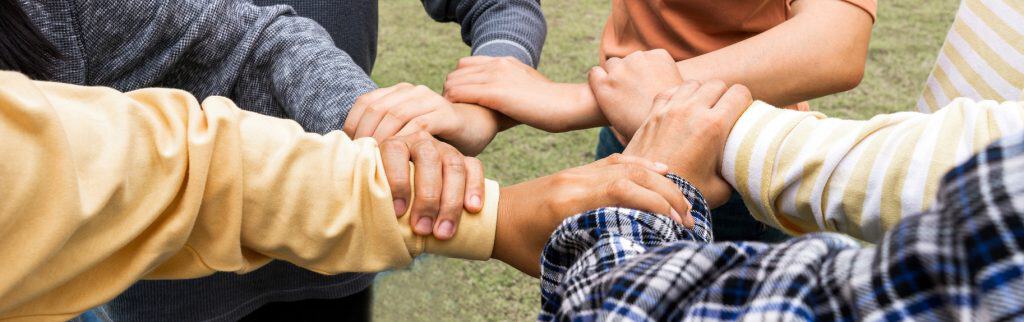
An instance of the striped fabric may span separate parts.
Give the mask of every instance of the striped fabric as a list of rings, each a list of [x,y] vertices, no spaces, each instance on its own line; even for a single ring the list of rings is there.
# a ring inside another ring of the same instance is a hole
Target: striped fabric
[[[865,121],[830,119],[821,114],[778,109],[762,102],[755,102],[734,126],[726,145],[722,171],[724,177],[740,192],[755,218],[795,235],[818,231],[838,231],[866,241],[876,242],[906,214],[922,212],[932,206],[941,175],[1001,136],[1024,130],[1024,104],[1017,102],[974,101],[961,98],[932,114],[908,112],[877,116]]]
[[[943,46],[939,54],[934,68],[917,103],[918,109],[923,112],[932,112],[948,104],[955,98],[962,97],[978,100],[990,99],[999,101],[1018,100],[1024,99],[1021,88],[1024,88],[1024,0],[963,0]]]

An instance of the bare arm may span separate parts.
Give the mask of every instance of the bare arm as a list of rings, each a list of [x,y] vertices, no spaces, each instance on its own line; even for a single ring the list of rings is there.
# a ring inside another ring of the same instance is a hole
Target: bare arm
[[[840,0],[799,0],[793,4],[792,18],[766,32],[719,50],[675,63],[683,78],[702,81],[722,80],[729,84],[745,84],[756,98],[781,106],[853,88],[861,80],[872,23],[872,15],[856,6]],[[584,128],[610,122],[618,128],[615,120],[623,117],[610,114],[608,110],[617,110],[640,116],[627,118],[642,120],[655,95],[679,83],[655,82],[658,75],[642,74],[643,81],[651,84],[635,92],[622,92],[626,97],[612,99],[623,106],[606,106],[608,98],[595,97],[588,84],[553,83],[541,75],[524,73],[528,66],[497,58],[474,58],[471,64],[460,64],[459,69],[450,74],[446,83],[446,97],[452,101],[477,104],[491,108],[528,125],[554,132]],[[613,64],[620,58],[611,58],[605,65]],[[625,127],[636,129],[641,124],[637,123]]]
[[[684,78],[699,80],[722,80],[729,84],[743,84],[749,88],[755,98],[780,106],[793,104],[814,98],[851,89],[857,86],[862,79],[873,20],[869,13],[858,7],[845,1],[829,0],[799,0],[793,3],[793,18],[763,33],[727,47],[689,59],[677,62],[677,67]]]

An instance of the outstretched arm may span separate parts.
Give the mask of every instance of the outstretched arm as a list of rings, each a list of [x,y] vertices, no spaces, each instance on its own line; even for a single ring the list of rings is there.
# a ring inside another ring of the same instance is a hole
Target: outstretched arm
[[[711,80],[721,80],[729,84],[742,84],[749,88],[754,98],[765,101],[777,106],[784,106],[851,89],[859,84],[863,75],[874,16],[874,0],[860,1],[864,7],[842,0],[791,0],[790,19],[760,34],[727,47],[676,63],[679,72],[684,78],[702,81]]]
[[[1019,133],[1001,140],[943,176],[935,209],[906,217],[874,247],[862,248],[861,244],[838,234],[818,234],[798,237],[776,245],[753,242],[712,243],[670,222],[641,211],[617,208],[601,208],[570,218],[558,228],[545,249],[541,320],[682,320],[686,319],[769,320],[777,318],[847,320],[880,318],[919,319],[954,318],[960,320],[987,319],[1011,319],[1019,315],[1024,301],[1017,293],[1024,284],[1019,243],[1024,239],[1024,208],[1021,201],[1024,185],[1017,179],[1024,170],[1024,141]],[[687,183],[676,180],[692,202],[701,196],[687,192]]]
[[[415,256],[425,251],[463,258],[488,259],[491,255],[497,217],[498,185],[489,181],[481,214],[463,213],[458,233],[448,242],[413,234],[408,212],[397,220],[379,149],[373,140],[352,141],[338,131],[325,136],[307,133],[295,122],[242,111],[224,97],[210,97],[201,104],[192,96],[181,90],[144,89],[122,94],[112,89],[30,81],[20,74],[0,72],[0,136],[5,138],[0,154],[8,156],[0,167],[3,205],[0,209],[0,252],[6,260],[4,274],[0,274],[0,316],[72,315],[108,300],[140,278],[192,278],[216,272],[249,272],[274,259],[282,259],[321,273],[376,271],[408,265]]]
[[[868,241],[876,242],[904,216],[927,209],[933,204],[941,175],[999,137],[1024,130],[1024,106],[1019,102],[974,101],[959,99],[933,114],[908,112],[877,116],[867,121],[856,121],[827,118],[821,114],[778,109],[761,102],[753,104],[737,123],[729,137],[721,169],[723,175],[740,193],[754,216],[791,234],[800,234],[817,231],[837,231]]]
[[[226,98],[210,97],[201,104],[185,91],[166,89],[143,89],[123,94],[113,89],[31,81],[19,74],[0,71],[0,136],[5,138],[0,155],[8,156],[0,166],[0,229],[0,255],[7,265],[0,277],[0,318],[65,319],[110,299],[140,278],[193,278],[216,272],[247,273],[276,258],[325,274],[382,270],[406,265],[423,252],[470,259],[498,258],[525,272],[536,274],[542,244],[560,220],[584,209],[618,205],[668,214],[687,213],[685,201],[662,176],[667,167],[636,157],[618,156],[499,190],[494,182],[488,182],[481,214],[463,213],[459,231],[448,241],[413,234],[411,214],[396,215],[385,173],[397,170],[384,162],[374,140],[351,140],[338,131],[323,135],[304,132],[295,122],[242,111]],[[418,177],[412,191],[439,178]]]
[[[663,70],[636,76],[654,78],[681,73],[682,78],[701,81],[721,80],[729,84],[742,84],[748,87],[756,98],[783,105],[793,104],[809,99],[850,89],[859,83],[863,71],[873,19],[873,14],[849,2],[837,0],[801,0],[792,3],[792,18],[758,35],[724,48],[677,62],[674,67],[662,66]],[[656,94],[677,84],[655,83],[638,91],[621,94],[630,96],[629,100],[596,98],[587,84],[554,83],[539,75],[521,75],[521,66],[481,59],[473,66],[462,66],[450,75],[446,84],[449,98],[454,101],[480,104],[497,110],[526,124],[550,131],[563,131],[598,125],[610,121],[616,126],[617,114],[636,114],[641,122]],[[604,65],[614,64],[621,58],[611,58]],[[864,8],[873,10],[873,2],[867,1]],[[640,125],[638,121],[629,127],[635,129]]]

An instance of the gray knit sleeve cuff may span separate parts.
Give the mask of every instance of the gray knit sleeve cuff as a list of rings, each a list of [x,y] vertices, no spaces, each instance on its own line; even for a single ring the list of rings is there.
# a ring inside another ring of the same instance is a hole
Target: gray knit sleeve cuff
[[[531,56],[529,51],[523,46],[513,41],[502,39],[495,39],[483,43],[477,46],[473,50],[473,55],[497,57],[501,57],[508,56],[513,57],[527,65],[537,68],[535,60]]]

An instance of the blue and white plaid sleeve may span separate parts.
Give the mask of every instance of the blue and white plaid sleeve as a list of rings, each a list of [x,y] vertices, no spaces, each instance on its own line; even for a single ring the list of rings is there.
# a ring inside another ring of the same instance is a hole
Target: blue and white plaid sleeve
[[[846,236],[828,233],[807,235],[778,244],[748,243],[711,243],[709,214],[699,192],[680,178],[672,178],[694,206],[693,214],[698,224],[694,230],[685,229],[666,218],[639,211],[619,208],[596,209],[567,219],[551,237],[542,257],[542,311],[538,320],[738,320],[1024,320],[1024,172],[1024,136],[1017,135],[996,143],[946,175],[933,211],[906,217],[875,247],[864,247]]]

